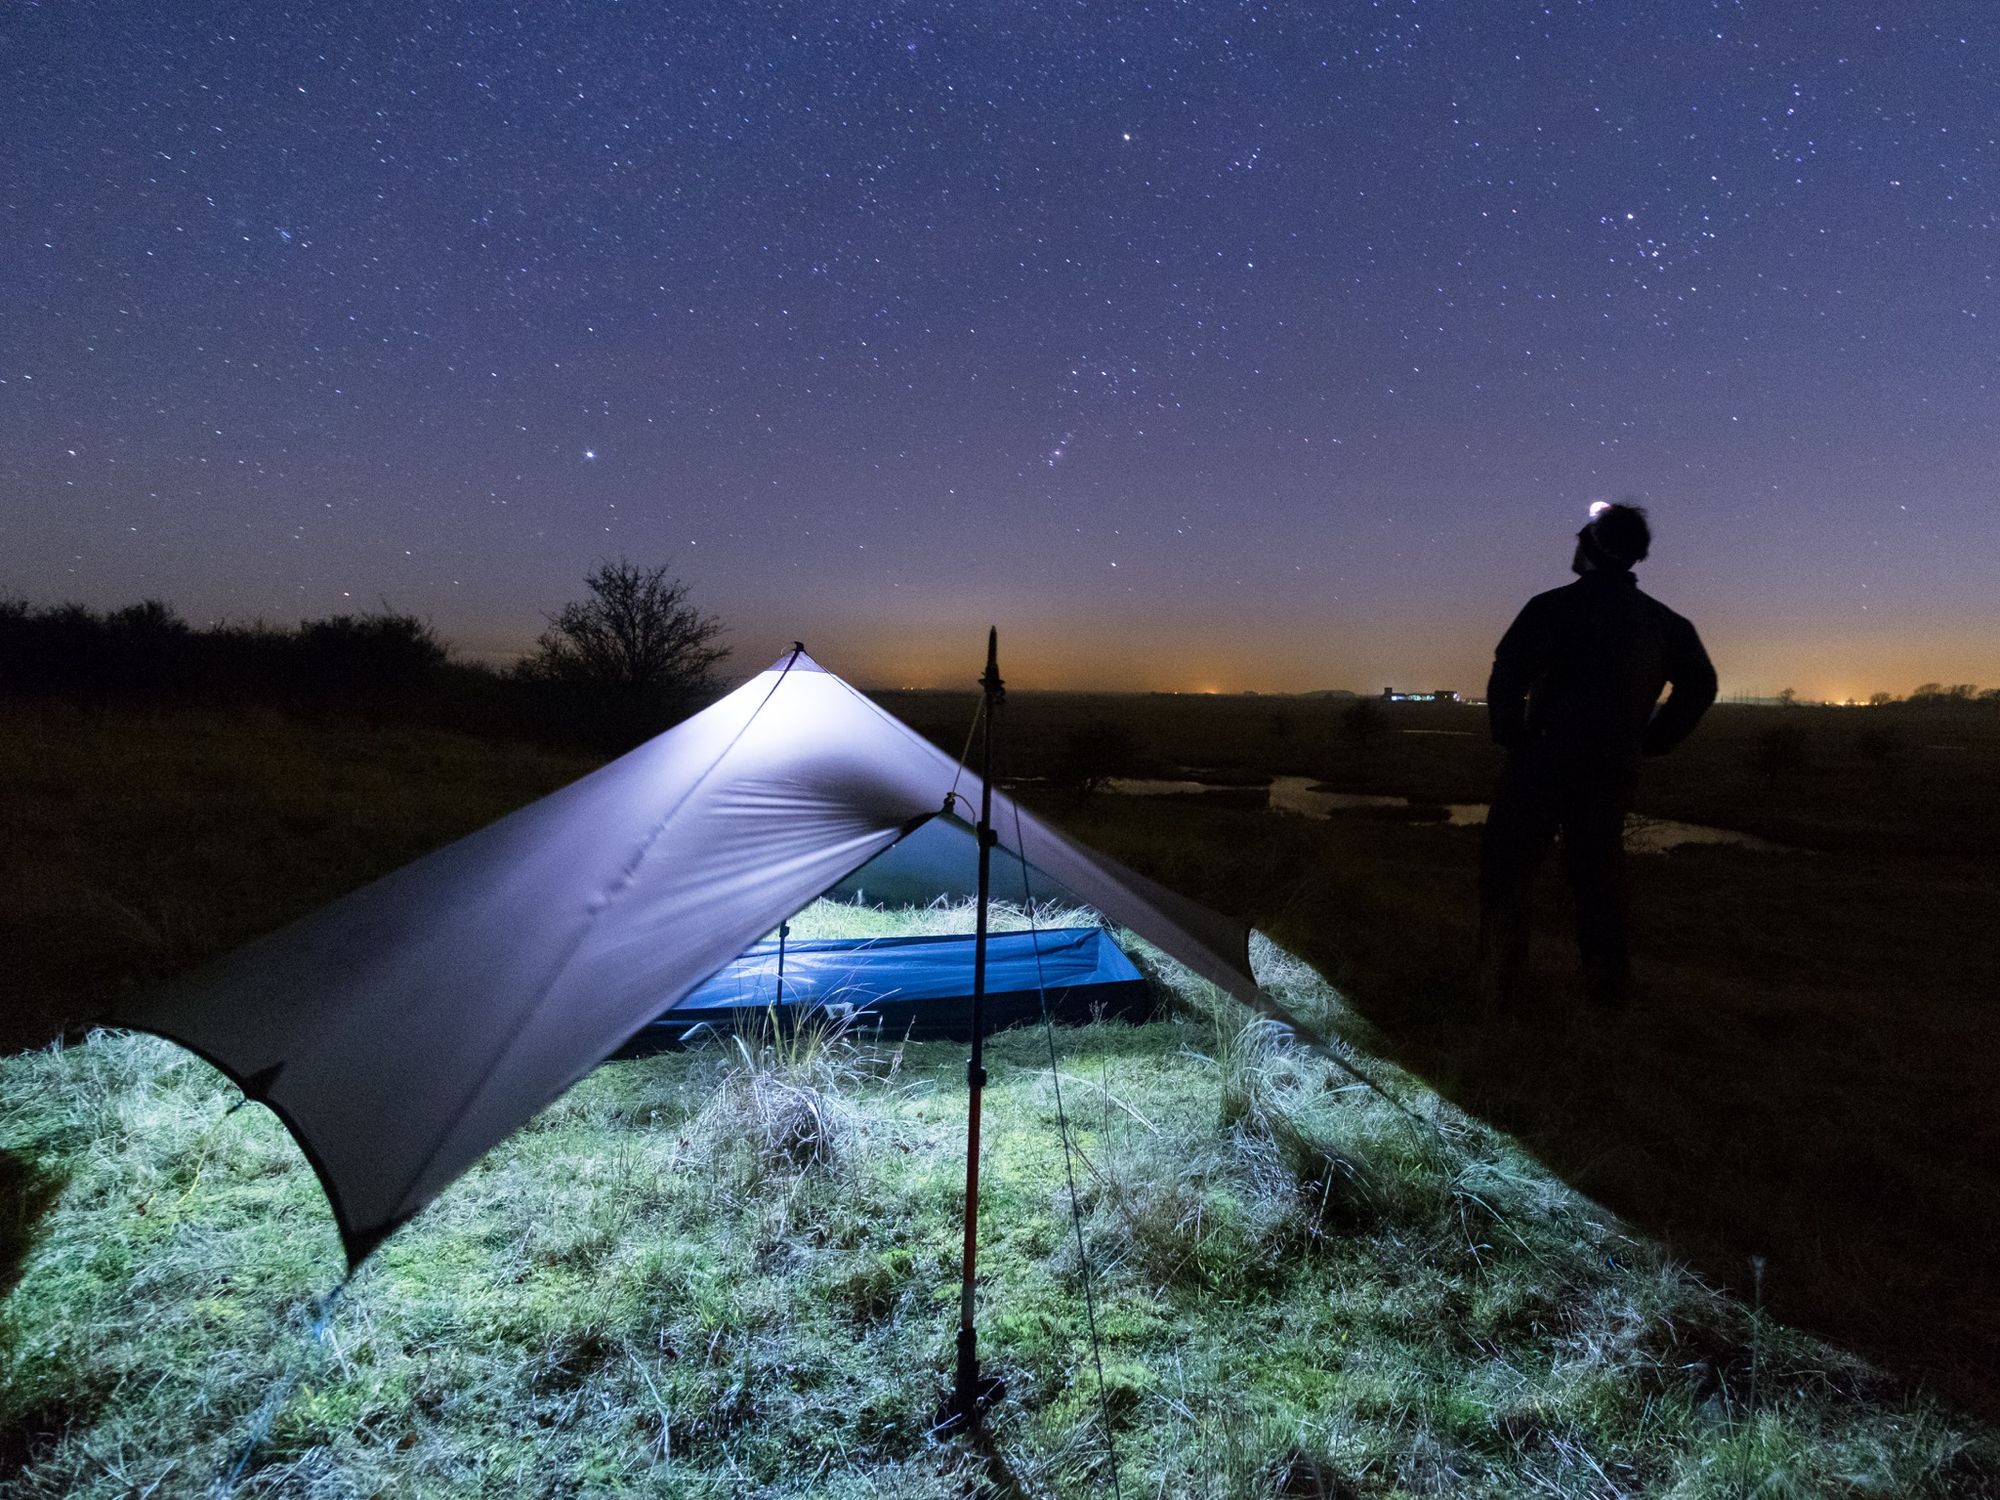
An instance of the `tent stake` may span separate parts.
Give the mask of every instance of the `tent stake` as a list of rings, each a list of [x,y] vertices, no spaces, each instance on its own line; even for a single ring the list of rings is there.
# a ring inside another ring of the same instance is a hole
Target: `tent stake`
[[[980,820],[977,828],[978,852],[977,897],[971,1051],[967,1065],[968,1117],[962,1292],[952,1415],[966,1426],[999,1394],[997,1383],[982,1384],[979,1374],[975,1327],[975,1295],[981,1107],[984,1082],[983,1049],[991,851],[997,839],[992,824],[992,762],[994,721],[1005,694],[997,665],[997,628],[990,628],[986,666],[980,684],[984,694]]]

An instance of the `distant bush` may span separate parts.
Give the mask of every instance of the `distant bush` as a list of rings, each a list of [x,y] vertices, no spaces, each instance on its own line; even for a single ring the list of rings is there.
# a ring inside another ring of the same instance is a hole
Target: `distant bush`
[[[688,607],[679,583],[619,563],[592,574],[592,589],[607,579],[632,583],[555,615],[534,656],[510,673],[456,660],[428,620],[389,609],[303,621],[296,626],[224,622],[194,628],[168,604],[153,599],[103,613],[75,603],[39,607],[17,599],[0,599],[0,697],[58,700],[87,706],[192,707],[260,706],[292,711],[332,712],[503,737],[622,751],[701,707],[717,688],[712,668],[727,654],[710,643],[722,626]]]
[[[2000,704],[2000,689],[1990,689],[1983,693],[1973,683],[1945,684],[1932,682],[1918,685],[1907,701],[1911,706],[1961,708],[1977,703]]]
[[[73,603],[38,610],[21,600],[0,601],[0,689],[12,694],[38,694],[67,691],[85,697],[124,697],[148,692],[165,683],[177,683],[187,674],[190,629],[166,604],[151,600],[102,616]]]
[[[373,710],[393,709],[433,685],[447,664],[449,652],[427,621],[395,612],[336,616],[291,627],[222,623],[195,630],[164,602],[149,600],[102,614],[73,603],[38,609],[18,600],[0,603],[0,691],[13,696],[56,697],[88,703],[207,705],[252,702],[283,706],[332,706]]]
[[[301,623],[293,650],[298,665],[321,691],[346,692],[406,689],[421,684],[446,663],[449,653],[429,623],[411,616],[386,613],[362,616],[338,616]]]

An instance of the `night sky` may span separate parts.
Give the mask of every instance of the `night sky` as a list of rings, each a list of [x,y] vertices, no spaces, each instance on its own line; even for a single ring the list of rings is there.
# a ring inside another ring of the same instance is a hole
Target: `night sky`
[[[0,20],[0,594],[111,605],[162,596],[193,619],[311,616],[389,606],[426,615],[468,655],[515,654],[601,558],[669,563],[731,627],[735,671],[758,669],[795,637],[863,683],[970,684],[996,622],[1010,684],[1177,688],[1482,687],[1493,641],[1528,594],[1566,581],[1570,539],[1591,499],[1634,495],[1653,508],[1657,550],[1641,584],[1697,621],[1730,693],[1906,691],[1922,679],[2000,683],[2000,435],[1995,386],[2000,320],[2000,7],[1991,4],[1403,3],[520,4],[197,5],[164,0],[14,0]]]

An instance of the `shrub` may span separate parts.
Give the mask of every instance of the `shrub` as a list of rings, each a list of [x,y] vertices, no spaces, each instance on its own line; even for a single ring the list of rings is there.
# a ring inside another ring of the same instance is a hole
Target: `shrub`
[[[532,653],[517,665],[517,678],[537,686],[593,736],[618,749],[660,732],[715,690],[715,669],[729,653],[714,643],[725,627],[692,603],[687,585],[662,566],[646,569],[622,559],[602,565],[585,579],[589,597],[570,603],[551,616]]]
[[[446,662],[449,652],[429,623],[414,616],[385,612],[356,616],[342,615],[301,623],[296,636],[295,661],[310,691],[326,696],[351,696],[359,694],[406,691],[419,685]]]
[[[0,606],[0,690],[24,696],[53,696],[88,702],[163,704],[250,702],[300,706],[383,707],[412,704],[435,687],[450,654],[428,621],[389,610],[303,622],[295,628],[223,623],[193,630],[167,603],[148,600],[101,615],[75,603],[40,610],[15,600]]]

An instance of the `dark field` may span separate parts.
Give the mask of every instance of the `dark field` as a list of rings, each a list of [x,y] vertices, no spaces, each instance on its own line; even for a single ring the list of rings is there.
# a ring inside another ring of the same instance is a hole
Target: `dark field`
[[[1750,1293],[1753,1257],[1764,1258],[1763,1297],[1783,1314],[2000,1416],[2000,1111],[1991,1060],[2000,1050],[2000,712],[1720,707],[1675,755],[1649,763],[1638,797],[1640,814],[1748,831],[1789,846],[1781,855],[1703,846],[1631,860],[1640,1005],[1612,1020],[1579,1010],[1565,894],[1553,862],[1544,875],[1535,969],[1542,1000],[1514,1026],[1478,1024],[1464,1015],[1476,920],[1476,830],[1352,812],[1316,822],[1195,802],[1052,794],[1048,807],[1076,834],[1195,897],[1240,914],[1324,972],[1371,1025],[1364,1043],[1412,1069],[1463,1107],[1515,1135],[1564,1179],[1689,1255],[1707,1276]],[[1366,747],[1341,730],[1339,699],[1016,696],[1005,712],[1020,771],[1073,778],[1075,753],[1141,776],[1213,767],[1216,781],[1305,773],[1346,791],[1394,793],[1437,804],[1486,800],[1500,767],[1478,707],[1391,706],[1386,731]],[[914,694],[885,697],[892,710],[956,749],[973,700]],[[1797,747],[1769,769],[1773,729]]]
[[[1368,743],[1343,732],[1341,700],[1014,695],[1005,710],[1002,774],[1030,778],[1023,795],[1079,836],[1196,898],[1241,914],[1338,985],[1358,1015],[1353,1039],[1409,1069],[1713,1279],[1989,1419],[2000,1417],[2000,1298],[1993,1269],[2000,1226],[2000,1115],[1989,1063],[2000,1040],[2000,714],[1719,708],[1677,756],[1649,767],[1640,812],[1752,832],[1788,846],[1788,853],[1698,847],[1633,861],[1641,1006],[1613,1019],[1576,1008],[1561,890],[1549,872],[1535,969],[1540,1002],[1514,1025],[1475,1022],[1463,1010],[1473,927],[1476,830],[1369,812],[1315,821],[1193,799],[1137,799],[1079,789],[1105,775],[1180,776],[1251,785],[1281,773],[1437,804],[1485,800],[1497,768],[1479,709],[1400,708]],[[1,1005],[11,1049],[78,1028],[123,987],[145,984],[297,915],[588,770],[587,758],[430,731],[239,713],[150,714],[11,706],[0,711],[0,837],[8,851],[0,897]],[[972,695],[886,694],[886,705],[956,753],[971,719]],[[41,1200],[24,1189],[0,1250],[8,1280]],[[1770,730],[1798,731],[1774,765]]]

